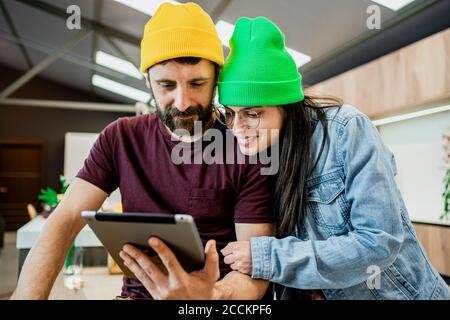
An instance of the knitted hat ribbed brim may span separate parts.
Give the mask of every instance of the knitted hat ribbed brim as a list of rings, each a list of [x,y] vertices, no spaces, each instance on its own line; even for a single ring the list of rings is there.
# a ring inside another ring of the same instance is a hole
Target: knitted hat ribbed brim
[[[223,67],[218,83],[219,101],[222,105],[243,106],[267,106],[287,104],[302,101],[304,97],[302,86],[302,78],[292,57],[286,50],[284,36],[280,29],[271,21],[263,16],[253,19],[244,17],[238,20],[230,42],[231,51]]]

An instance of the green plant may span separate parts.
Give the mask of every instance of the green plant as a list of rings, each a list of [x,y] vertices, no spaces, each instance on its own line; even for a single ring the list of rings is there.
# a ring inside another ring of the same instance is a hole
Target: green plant
[[[60,193],[63,194],[65,193],[69,185],[66,180],[65,176],[64,175],[60,175],[60,178],[59,178],[61,185]]]
[[[444,204],[444,208],[443,213],[440,218],[441,219],[449,219],[450,215],[450,168],[449,168],[446,173],[444,180],[444,191],[442,195],[443,196]]]
[[[51,207],[52,207],[58,204],[60,200],[58,198],[58,194],[55,190],[49,187],[45,188],[47,189],[41,189],[41,193],[38,197],[38,199],[43,201],[46,204]],[[59,191],[60,194],[64,194],[69,186],[67,182],[65,177],[62,175],[60,175],[59,180],[61,184],[60,193]]]
[[[441,219],[449,219],[450,217],[450,133],[443,135],[444,143],[444,150],[445,154],[444,157],[444,161],[449,165],[446,172],[444,179],[444,190],[442,195],[443,197],[443,212],[440,218]]]
[[[51,207],[57,204],[58,204],[57,193],[55,190],[49,187],[45,189],[41,189],[41,193],[38,197],[38,199],[43,201],[46,204]]]

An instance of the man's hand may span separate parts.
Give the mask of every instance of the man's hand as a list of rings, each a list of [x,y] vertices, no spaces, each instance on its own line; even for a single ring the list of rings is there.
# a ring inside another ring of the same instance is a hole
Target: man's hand
[[[120,253],[120,257],[124,260],[124,264],[131,270],[149,292],[155,300],[168,299],[213,299],[217,297],[215,285],[220,276],[219,265],[219,257],[214,240],[209,240],[205,247],[205,264],[203,269],[188,273],[183,268],[178,261],[175,255],[165,243],[156,237],[151,237],[148,242],[150,246],[159,256],[168,273],[167,275],[157,266],[151,260],[148,256],[134,246],[127,244]]]
[[[238,271],[244,274],[251,275],[252,273],[252,262],[251,245],[249,241],[237,241],[233,242],[230,242],[226,247],[221,250],[221,252],[224,256],[224,262],[229,265],[233,270]]]

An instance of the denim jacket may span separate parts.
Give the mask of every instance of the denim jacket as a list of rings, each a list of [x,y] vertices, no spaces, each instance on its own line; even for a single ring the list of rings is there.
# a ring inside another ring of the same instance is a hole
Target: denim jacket
[[[308,198],[304,222],[296,228],[296,235],[278,239],[274,237],[256,237],[251,239],[253,267],[252,277],[265,279],[289,288],[306,289],[321,289],[327,299],[449,299],[449,288],[432,265],[418,240],[395,180],[396,168],[394,156],[383,143],[377,130],[368,118],[352,106],[345,105],[339,110],[335,108],[326,110],[328,122],[328,138],[316,168],[307,181]],[[317,119],[313,119],[314,130],[311,142],[311,164],[317,159],[323,137],[323,127]]]

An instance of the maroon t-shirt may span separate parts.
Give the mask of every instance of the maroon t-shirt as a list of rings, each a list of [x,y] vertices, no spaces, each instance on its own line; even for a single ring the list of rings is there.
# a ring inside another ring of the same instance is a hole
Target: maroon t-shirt
[[[171,157],[172,149],[181,142],[173,140],[155,113],[148,115],[120,118],[106,127],[99,136],[77,177],[95,185],[109,194],[119,187],[121,193],[123,212],[189,214],[194,217],[203,244],[210,239],[216,239],[218,250],[222,249],[228,242],[236,240],[234,223],[262,223],[273,222],[271,189],[273,184],[273,176],[261,175],[259,164],[249,164],[249,160],[242,164],[231,164],[227,161],[207,165],[203,160],[200,164],[174,164]],[[136,298],[151,298],[148,292],[138,280],[130,279],[125,276],[121,295]],[[231,270],[224,262],[221,255],[220,268],[222,277]],[[220,130],[225,140],[226,127],[216,121],[214,128]],[[236,143],[231,139],[235,157],[242,156]],[[200,148],[205,149],[209,142],[202,142]],[[191,147],[192,156],[196,149]]]

